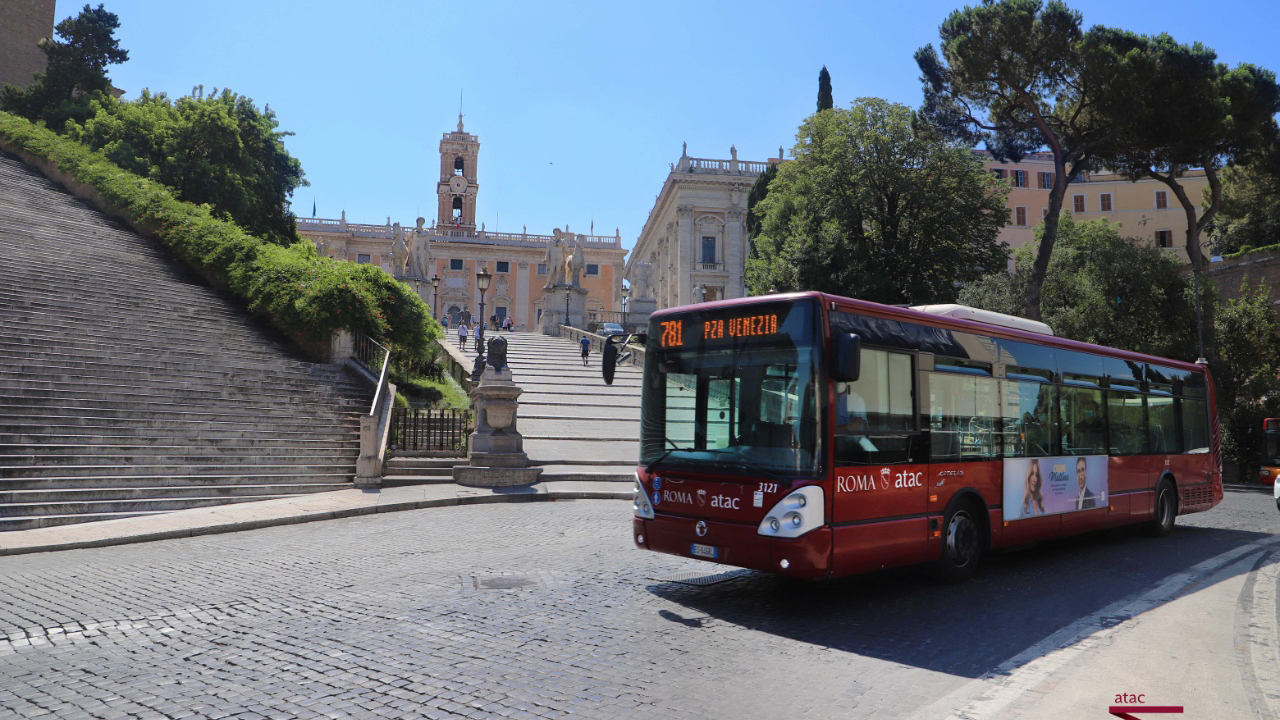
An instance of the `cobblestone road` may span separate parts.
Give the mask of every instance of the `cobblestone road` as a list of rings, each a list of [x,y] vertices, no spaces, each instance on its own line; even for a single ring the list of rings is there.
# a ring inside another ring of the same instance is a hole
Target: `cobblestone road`
[[[1120,531],[997,556],[975,581],[940,587],[916,569],[817,585],[752,574],[703,588],[653,579],[716,567],[633,549],[628,504],[616,501],[488,505],[409,512],[113,548],[0,558],[0,716],[19,718],[310,718],[314,717],[627,718],[902,717],[984,673],[1071,622],[1208,558],[1280,531],[1280,516],[1266,494],[1230,492],[1224,505],[1209,513],[1180,519],[1182,529],[1162,541]]]

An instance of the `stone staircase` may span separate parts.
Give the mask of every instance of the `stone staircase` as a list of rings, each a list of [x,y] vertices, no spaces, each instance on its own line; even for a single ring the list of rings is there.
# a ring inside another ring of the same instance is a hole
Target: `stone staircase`
[[[638,463],[641,374],[640,369],[627,365],[619,365],[613,385],[606,385],[601,376],[601,355],[592,350],[586,367],[582,366],[579,347],[572,340],[535,333],[502,333],[509,340],[508,357],[514,380],[524,391],[519,400],[518,427],[532,463],[543,468],[542,481],[568,480],[634,482],[634,469]]]
[[[0,530],[27,529],[351,487],[359,448],[358,417],[370,404],[373,391],[341,367],[310,364],[226,297],[171,260],[163,247],[126,229],[71,196],[8,154],[0,154]]]
[[[383,487],[396,487],[414,485],[453,483],[452,469],[455,465],[466,463],[465,457],[434,458],[411,456],[398,456],[388,458],[384,464]]]

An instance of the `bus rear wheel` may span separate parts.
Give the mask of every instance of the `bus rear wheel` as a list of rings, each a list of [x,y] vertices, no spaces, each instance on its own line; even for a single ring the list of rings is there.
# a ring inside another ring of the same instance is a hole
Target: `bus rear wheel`
[[[1148,523],[1146,527],[1148,534],[1154,537],[1163,537],[1169,535],[1174,528],[1177,511],[1177,498],[1175,486],[1168,478],[1164,478],[1157,484],[1155,503],[1155,515]]]
[[[975,572],[981,560],[985,545],[983,534],[984,525],[973,504],[966,502],[949,509],[945,516],[941,553],[937,566],[937,573],[940,579],[949,582],[957,582],[968,578]]]

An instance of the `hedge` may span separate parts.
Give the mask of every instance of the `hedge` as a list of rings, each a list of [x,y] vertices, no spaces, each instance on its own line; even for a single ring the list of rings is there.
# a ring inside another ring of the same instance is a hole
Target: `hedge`
[[[344,328],[393,346],[407,359],[422,358],[441,330],[426,305],[415,293],[379,268],[333,260],[319,255],[308,240],[286,247],[265,242],[228,221],[212,216],[209,205],[196,205],[178,200],[167,187],[124,170],[85,146],[17,116],[0,111],[0,146],[11,152],[34,156],[90,191],[103,211],[119,217],[138,231],[163,243],[181,260],[218,287],[224,288],[244,302],[245,306],[313,352],[326,347],[333,332]]]

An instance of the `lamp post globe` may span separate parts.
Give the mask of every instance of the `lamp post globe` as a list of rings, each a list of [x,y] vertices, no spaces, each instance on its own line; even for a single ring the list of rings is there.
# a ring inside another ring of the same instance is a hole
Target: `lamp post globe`
[[[482,267],[480,271],[476,273],[477,287],[480,293],[480,299],[477,338],[482,347],[486,320],[485,313],[485,304],[484,297],[493,276],[487,271],[487,267]]]

